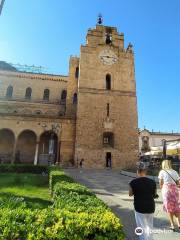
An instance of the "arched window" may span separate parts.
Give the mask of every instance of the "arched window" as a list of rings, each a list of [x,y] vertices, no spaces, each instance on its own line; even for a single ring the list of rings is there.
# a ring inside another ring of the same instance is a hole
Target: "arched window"
[[[106,44],[111,44],[112,42],[112,37],[110,33],[107,33],[106,36]]]
[[[49,101],[50,90],[49,89],[45,89],[44,91],[43,100],[48,101]]]
[[[79,76],[79,67],[76,67],[75,76],[75,78],[78,78]]]
[[[112,42],[112,29],[107,27],[106,30],[106,44],[111,44]]]
[[[111,104],[107,103],[107,117],[109,117],[110,113],[110,105]]]
[[[66,105],[66,103],[67,91],[65,90],[63,90],[61,94],[61,98],[60,103],[62,105]]]
[[[12,98],[13,92],[13,88],[10,84],[10,86],[8,86],[6,93],[6,97],[8,98]]]
[[[29,86],[27,89],[26,87],[25,99],[30,100],[31,98],[32,90]]]
[[[77,104],[77,93],[74,93],[73,98],[73,104]]]
[[[61,100],[65,100],[67,95],[67,91],[65,90],[63,90],[61,94]]]
[[[107,90],[111,90],[111,76],[112,75],[108,74],[106,76],[106,88]]]

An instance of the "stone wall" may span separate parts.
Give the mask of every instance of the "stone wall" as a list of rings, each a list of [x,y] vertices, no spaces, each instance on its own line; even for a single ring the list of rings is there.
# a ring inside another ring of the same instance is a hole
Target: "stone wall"
[[[39,100],[39,101],[43,100],[43,97],[44,89],[49,89],[50,91],[50,96],[49,101],[55,101],[60,100],[60,98],[62,90],[67,88],[67,85],[68,77],[64,76],[59,76],[40,74],[32,74],[28,73],[14,72],[0,71],[0,98],[4,98],[6,96],[6,92],[7,88],[9,85],[13,86],[13,98],[17,100],[21,100],[24,99],[25,95],[26,88],[31,87],[32,89],[32,100],[34,101]]]

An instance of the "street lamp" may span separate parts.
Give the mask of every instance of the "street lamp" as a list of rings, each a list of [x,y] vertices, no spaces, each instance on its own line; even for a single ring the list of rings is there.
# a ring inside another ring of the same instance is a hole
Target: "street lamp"
[[[56,133],[57,135],[59,131],[60,131],[61,127],[62,126],[57,123],[53,123],[51,126],[52,132]]]
[[[51,124],[51,128],[49,130],[47,125],[48,124],[44,123],[41,125],[45,133],[45,131],[50,131],[54,133],[58,134],[59,130],[60,132],[61,127],[62,126],[57,123],[55,123]]]

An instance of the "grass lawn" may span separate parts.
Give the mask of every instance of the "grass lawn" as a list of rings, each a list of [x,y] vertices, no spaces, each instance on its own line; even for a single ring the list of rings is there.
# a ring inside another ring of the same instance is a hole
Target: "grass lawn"
[[[30,208],[33,209],[37,208],[40,209],[45,208],[50,205],[51,205],[51,198],[48,183],[48,176],[42,176],[41,174],[13,173],[1,173],[0,176],[0,207],[8,207],[13,208],[20,205],[26,205],[26,208]]]

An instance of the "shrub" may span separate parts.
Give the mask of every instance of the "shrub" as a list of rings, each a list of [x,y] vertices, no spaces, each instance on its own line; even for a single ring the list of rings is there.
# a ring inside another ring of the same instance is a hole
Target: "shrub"
[[[101,212],[108,208],[107,207],[100,199],[99,199],[88,189],[80,184],[74,183],[60,182],[62,183],[56,183],[54,187],[53,196],[53,200],[54,204],[53,205],[55,208],[66,209],[72,212],[84,212],[82,211],[89,212],[95,212],[99,211]]]
[[[124,235],[121,222],[101,200],[99,199],[86,187],[74,182],[72,178],[68,176],[58,167],[49,167],[49,180],[51,192],[53,195],[53,206],[43,209],[28,209],[22,198],[9,199],[9,202],[0,206],[0,240],[55,240],[59,239],[66,240],[124,240]]]
[[[47,173],[48,171],[48,167],[46,166],[35,165],[19,164],[0,164],[0,173],[10,172],[11,173],[31,173],[38,174]]]
[[[19,208],[23,209],[27,208],[27,206],[26,202],[25,202],[23,197],[14,196],[9,195],[8,197],[4,196],[6,197],[2,198],[2,201],[0,198],[0,208],[5,208],[12,209]]]
[[[74,192],[80,195],[89,195],[94,196],[94,194],[86,187],[78,183],[72,182],[60,181],[62,182],[58,182],[54,187],[54,194],[59,195],[62,193],[60,192],[64,192],[68,194],[72,192]]]
[[[54,187],[56,183],[64,181],[67,182],[73,182],[73,179],[70,177],[66,175],[65,174],[60,168],[56,167],[50,167],[49,180],[49,186],[52,193]]]
[[[124,240],[124,235],[122,231],[122,226],[118,218],[112,213],[108,210],[105,210],[100,217],[98,213],[92,213],[91,215],[85,212],[81,213],[77,213],[66,211],[65,210],[61,211],[54,209],[35,210],[33,211],[18,208],[10,211],[7,209],[0,209],[0,239],[13,240],[19,239],[34,240],[56,240],[54,239],[73,240]]]

